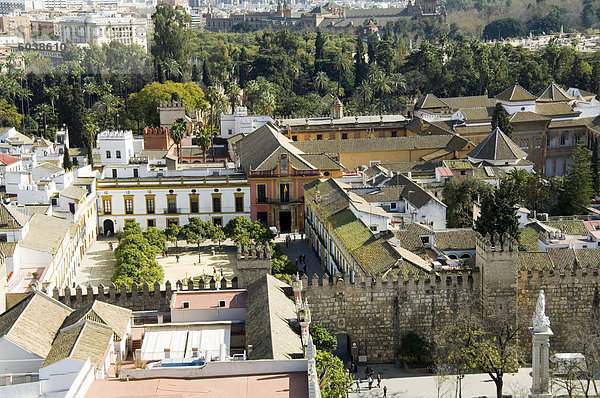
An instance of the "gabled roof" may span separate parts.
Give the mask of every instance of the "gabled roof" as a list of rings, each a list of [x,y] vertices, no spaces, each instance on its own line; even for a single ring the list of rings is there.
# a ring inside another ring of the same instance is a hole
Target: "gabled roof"
[[[272,155],[279,155],[286,152],[290,157],[290,166],[299,169],[303,169],[316,170],[316,168],[302,157],[303,152],[292,144],[290,139],[281,134],[277,127],[269,122],[242,139],[235,143],[235,149],[240,159],[243,169],[246,174],[250,174],[250,170],[271,170],[276,167],[278,157]],[[319,153],[318,150],[313,153]]]
[[[303,355],[303,348],[300,336],[291,328],[289,320],[297,318],[296,306],[293,300],[288,297],[283,289],[289,289],[290,286],[270,275],[266,274],[248,286],[248,294],[246,302],[246,343],[254,348],[248,355],[250,359],[272,359],[281,360]]]
[[[39,291],[35,291],[0,316],[0,337],[4,336],[11,341],[25,349],[32,352],[40,357],[45,358],[50,350],[55,337],[65,317],[71,313],[72,309]]]
[[[0,166],[6,166],[12,164],[21,160],[20,158],[15,157],[5,154],[0,154]]]
[[[46,162],[34,167],[35,170],[44,172],[50,175],[53,175],[64,171],[64,169],[60,167],[50,163]]]
[[[33,144],[33,139],[19,132],[16,132],[16,133],[7,138],[6,139],[7,142],[12,145],[24,145]]]
[[[82,200],[87,194],[87,190],[79,187],[77,186],[71,185],[64,189],[60,192],[60,196],[62,196],[66,198],[72,199],[78,202]]]
[[[485,107],[495,107],[495,100],[486,96],[488,95],[480,95],[478,96],[473,96],[451,97],[440,98],[440,102],[441,101],[446,104],[449,108],[454,109],[472,108]]]
[[[538,95],[537,102],[568,102],[575,99],[569,95],[559,86],[553,81],[549,86]]]
[[[541,102],[536,104],[536,113],[541,115],[548,116],[578,116],[581,112],[573,110],[569,104],[565,102]]]
[[[132,312],[130,309],[124,308],[100,301],[96,300],[94,302],[73,311],[64,321],[60,329],[62,329],[85,320],[90,320],[107,325],[114,331],[115,335],[122,339],[125,337]]]
[[[70,239],[76,231],[77,226],[73,223],[57,217],[40,214],[34,214],[30,222],[30,228],[25,238],[20,241],[20,246],[29,249],[52,254],[55,254],[62,243],[64,239]]]
[[[516,82],[513,86],[505,90],[496,96],[496,99],[507,102],[514,102],[535,101],[536,97],[534,96],[518,84]]]
[[[515,160],[527,158],[527,153],[522,150],[505,134],[497,127],[466,156],[479,160]]]
[[[18,210],[12,206],[0,203],[0,229],[19,229],[25,226],[29,221],[29,217],[22,213]]]
[[[522,112],[517,112],[512,115],[509,120],[512,123],[527,122],[550,121],[551,118],[532,112],[528,111]]]
[[[309,183],[304,185],[305,202],[312,202],[322,216],[328,217],[341,211],[349,206],[349,198],[340,186],[336,182],[335,180],[330,178],[322,181],[317,179]]]
[[[415,105],[415,109],[429,109],[444,108],[449,107],[437,97],[433,94],[428,94],[421,98]]]
[[[92,365],[101,368],[109,346],[113,333],[110,327],[92,321],[86,320],[61,330],[57,336],[42,366],[43,367],[53,364],[67,358],[75,359],[84,362],[89,358]]]

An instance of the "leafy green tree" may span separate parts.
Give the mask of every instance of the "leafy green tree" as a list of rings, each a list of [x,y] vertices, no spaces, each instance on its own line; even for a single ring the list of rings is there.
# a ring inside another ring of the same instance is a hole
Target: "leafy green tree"
[[[495,384],[497,398],[502,398],[505,373],[516,373],[519,367],[520,353],[517,342],[518,329],[513,314],[500,315],[483,319],[470,310],[462,310],[435,338],[436,349],[435,354],[437,366],[448,367],[457,374],[457,381],[461,380],[463,374],[474,371],[482,371],[488,374]]]
[[[164,272],[162,268],[156,261],[156,253],[158,249],[156,246],[158,237],[154,234],[152,230],[147,235],[142,232],[138,223],[127,223],[124,228],[119,234],[120,241],[115,251],[116,264],[112,280],[117,285],[123,283],[130,285],[134,282],[140,284],[146,282],[152,286],[155,282],[161,282],[164,277]],[[147,236],[151,238],[152,244],[148,241]]]
[[[321,390],[321,396],[324,398],[338,398],[347,394],[350,381],[346,375],[344,365],[340,359],[334,356],[329,352],[317,350],[316,360],[317,374],[320,375],[327,365],[330,373],[330,376]]]
[[[220,249],[222,241],[226,240],[226,236],[224,232],[222,227],[219,225],[215,225],[213,229],[212,235],[211,238],[212,241],[217,243]]]
[[[165,229],[164,233],[168,241],[174,243],[176,248],[178,248],[178,240],[183,237],[182,236],[182,231],[181,227],[177,224],[173,223]]]
[[[558,196],[558,203],[559,209],[562,215],[570,215],[579,214],[584,211],[590,205],[592,196],[594,192],[593,185],[593,177],[590,162],[590,151],[581,145],[573,149],[571,156],[572,165],[569,171],[564,178],[563,183]]]
[[[318,350],[331,351],[335,350],[337,347],[337,342],[336,337],[331,334],[321,323],[317,322],[310,325],[310,334],[313,340],[314,345]]]
[[[164,83],[154,82],[145,86],[139,93],[130,94],[128,102],[128,110],[131,119],[139,121],[140,126],[155,126],[159,125],[159,121],[158,114],[156,110],[160,101],[167,101],[172,99],[173,95],[184,101],[186,109],[195,109],[202,110],[208,108],[208,104],[204,98],[204,94],[200,88],[196,83],[176,83],[168,81]]]
[[[164,233],[159,229],[155,227],[148,227],[146,231],[143,233],[144,237],[150,245],[154,247],[156,252],[159,253],[165,252],[167,249],[167,239]]]
[[[154,57],[155,63],[163,63],[167,60],[174,60],[185,71],[189,68],[189,60],[193,46],[192,39],[192,33],[189,27],[191,22],[191,18],[181,6],[174,7],[166,3],[161,3],[156,6],[156,10],[152,17],[154,27],[154,31],[151,49],[151,53]]]
[[[17,127],[21,126],[23,116],[18,112],[17,107],[11,104],[5,99],[0,99],[0,125],[3,127]]]
[[[197,217],[190,217],[188,224],[185,225],[182,230],[183,235],[188,243],[197,245],[199,264],[201,261],[201,245],[204,241],[212,236],[213,225],[210,222],[204,221]]]
[[[73,165],[72,160],[69,154],[68,147],[65,146],[65,148],[63,156],[63,167],[65,170],[69,170],[73,168]]]
[[[416,362],[420,365],[423,364],[425,359],[429,356],[430,352],[430,347],[428,343],[420,337],[417,333],[410,332],[402,336],[400,347],[400,355],[407,360],[412,362]]]
[[[525,28],[522,22],[516,19],[512,18],[507,18],[503,19],[499,19],[492,22],[485,26],[482,36],[483,40],[499,40],[507,38],[522,37],[525,35]]]
[[[475,229],[483,235],[490,234],[498,234],[501,243],[505,242],[506,238],[509,236],[517,239],[519,232],[519,225],[516,206],[517,202],[517,194],[515,184],[511,179],[503,179],[498,188],[483,197],[481,203],[481,214],[476,223]]]
[[[257,221],[253,222],[242,216],[232,218],[225,226],[224,229],[226,236],[232,239],[236,244],[240,245],[253,243],[268,244],[274,237],[271,231],[263,224]]]
[[[510,122],[509,116],[504,108],[501,103],[497,103],[494,109],[492,116],[492,130],[497,127],[504,133],[510,138],[513,132],[513,128]]]
[[[355,61],[354,66],[355,82],[355,86],[359,85],[368,78],[368,65],[365,58],[366,53],[365,50],[365,46],[363,40],[358,35],[356,42],[356,52],[354,57]]]
[[[451,228],[471,228],[473,225],[473,205],[492,188],[487,183],[473,178],[468,178],[460,183],[457,179],[452,179],[444,186],[443,193],[444,202],[447,206],[447,225]]]

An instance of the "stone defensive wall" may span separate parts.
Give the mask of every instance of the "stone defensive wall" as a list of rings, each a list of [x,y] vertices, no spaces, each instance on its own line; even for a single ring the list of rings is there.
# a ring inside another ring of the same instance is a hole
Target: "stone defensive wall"
[[[55,287],[52,292],[52,297],[72,308],[76,309],[98,300],[137,311],[146,311],[169,312],[171,297],[174,291],[199,291],[220,289],[238,289],[238,283],[237,276],[230,280],[223,278],[218,282],[214,277],[207,281],[201,278],[197,281],[189,280],[185,283],[177,281],[173,290],[170,280],[163,285],[156,282],[151,290],[149,284],[145,283],[138,287],[138,283],[133,283],[130,290],[124,283],[120,285],[119,289],[112,283],[107,287],[100,284],[96,289],[89,284],[84,290],[80,285],[73,289],[67,287],[63,291]]]
[[[302,277],[303,296],[307,298],[310,306],[312,321],[319,322],[334,335],[345,334],[349,336],[349,346],[354,357],[366,356],[368,361],[377,362],[394,362],[400,347],[400,342],[403,335],[414,331],[428,340],[433,340],[434,330],[443,328],[446,323],[456,315],[461,307],[480,297],[479,273],[447,272],[440,276],[421,273],[417,274],[409,273],[407,279],[398,281],[391,276],[352,283],[339,277],[334,283],[324,282],[315,275],[311,278]]]

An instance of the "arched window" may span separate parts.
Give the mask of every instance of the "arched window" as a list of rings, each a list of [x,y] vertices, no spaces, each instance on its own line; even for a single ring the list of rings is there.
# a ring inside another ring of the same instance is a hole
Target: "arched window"
[[[469,253],[465,253],[461,255],[460,258],[462,259],[466,259],[471,258],[471,255]]]
[[[106,158],[109,159],[111,158],[111,152],[107,150],[106,153]]]
[[[119,159],[121,158],[121,154],[120,150],[117,150],[116,153],[116,158]]]

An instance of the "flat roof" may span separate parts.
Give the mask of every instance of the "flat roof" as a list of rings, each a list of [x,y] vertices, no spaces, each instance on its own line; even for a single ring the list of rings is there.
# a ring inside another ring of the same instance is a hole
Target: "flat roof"
[[[84,397],[90,398],[97,398],[124,396],[163,397],[175,394],[179,397],[244,397],[248,398],[277,397],[304,398],[308,396],[308,380],[306,372],[292,372],[287,373],[241,376],[220,377],[197,379],[171,379],[163,378],[127,381],[127,382],[115,379],[94,380]]]

